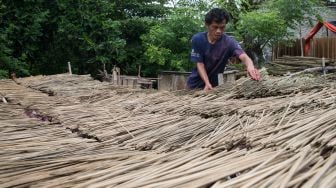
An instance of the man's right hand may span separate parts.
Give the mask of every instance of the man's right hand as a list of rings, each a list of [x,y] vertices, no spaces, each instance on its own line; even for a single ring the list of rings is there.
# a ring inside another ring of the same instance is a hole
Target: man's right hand
[[[259,81],[260,79],[260,74],[258,70],[253,67],[248,67],[247,70],[248,76],[249,76],[254,80]]]
[[[205,84],[205,86],[203,90],[205,91],[209,91],[213,89],[213,88],[210,82],[209,83],[209,79],[206,71],[205,66],[203,62],[197,62],[197,69],[200,76],[204,82]]]
[[[213,90],[213,88],[211,84],[209,83],[205,85],[204,90],[204,91],[208,91]]]

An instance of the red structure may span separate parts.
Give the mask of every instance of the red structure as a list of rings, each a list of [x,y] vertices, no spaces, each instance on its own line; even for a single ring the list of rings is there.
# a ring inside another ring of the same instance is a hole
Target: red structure
[[[310,32],[308,36],[305,40],[305,44],[304,51],[305,55],[307,55],[309,51],[310,47],[310,42],[311,40],[314,36],[322,27],[323,26],[324,26],[329,30],[335,33],[336,33],[336,25],[333,24],[334,23],[336,24],[336,21],[332,22],[320,22],[314,26],[314,27]]]

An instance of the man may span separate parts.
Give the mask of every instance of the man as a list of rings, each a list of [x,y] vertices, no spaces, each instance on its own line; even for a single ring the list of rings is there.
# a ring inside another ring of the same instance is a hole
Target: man
[[[196,63],[196,68],[194,68],[191,75],[189,76],[187,84],[190,89],[202,88],[207,91],[213,89],[213,87],[218,86],[218,74],[223,73],[227,62],[229,58],[234,56],[238,58],[245,64],[248,74],[251,78],[255,80],[259,80],[260,76],[259,71],[255,69],[252,61],[242,49],[236,40],[223,33],[226,25],[229,21],[229,17],[227,13],[223,10],[218,8],[214,8],[207,13],[205,17],[205,24],[207,28],[207,32],[203,32],[195,34],[192,38],[192,44],[191,61]]]

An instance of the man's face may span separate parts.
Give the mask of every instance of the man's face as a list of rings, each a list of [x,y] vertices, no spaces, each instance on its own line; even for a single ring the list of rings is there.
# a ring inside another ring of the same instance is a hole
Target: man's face
[[[212,22],[210,25],[206,24],[208,31],[209,37],[211,37],[211,39],[218,40],[222,35],[225,29],[226,23],[226,22],[224,19],[223,21],[218,23],[216,22]]]

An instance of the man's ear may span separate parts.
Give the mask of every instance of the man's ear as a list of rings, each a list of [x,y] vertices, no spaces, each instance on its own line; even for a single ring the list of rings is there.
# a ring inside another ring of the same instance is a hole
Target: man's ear
[[[209,28],[209,24],[208,24],[205,22],[204,21],[204,26],[208,29]]]

